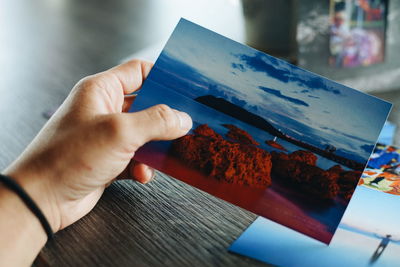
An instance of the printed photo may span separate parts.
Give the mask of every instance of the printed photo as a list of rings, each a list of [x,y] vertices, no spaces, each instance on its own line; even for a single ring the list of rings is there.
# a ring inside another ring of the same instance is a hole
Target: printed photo
[[[138,111],[160,103],[166,104],[173,108],[187,112],[193,118],[194,126],[186,136],[170,142],[151,142],[137,152],[136,159],[178,179],[220,198],[314,238],[325,243],[329,243],[346,208],[390,110],[391,104],[339,84],[243,45],[182,19],[174,31],[146,80],[130,111]]]
[[[387,14],[388,0],[330,0],[330,50],[331,54],[330,61],[330,65],[338,67],[349,67],[366,66],[384,61],[386,21]]]
[[[257,259],[261,261],[279,266],[312,266],[319,265],[328,267],[345,266],[396,266],[399,260],[400,250],[400,231],[399,227],[400,215],[398,209],[400,198],[396,195],[383,193],[363,186],[358,186],[346,212],[329,246],[319,243],[312,239],[266,219],[259,217],[232,245],[229,250],[236,253]]]

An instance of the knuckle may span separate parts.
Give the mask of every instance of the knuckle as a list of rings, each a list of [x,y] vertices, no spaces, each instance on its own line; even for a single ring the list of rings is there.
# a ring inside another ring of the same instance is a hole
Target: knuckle
[[[135,67],[139,67],[140,65],[140,63],[141,61],[137,59],[132,59],[128,61],[127,64],[129,64]]]
[[[104,88],[105,86],[104,81],[105,80],[100,77],[96,75],[92,75],[85,77],[80,80],[77,85],[79,86],[76,86],[82,90],[87,91],[97,90],[100,88]]]
[[[174,111],[168,106],[164,104],[159,104],[154,107],[155,109],[155,115],[162,125],[161,131],[162,130],[166,132],[163,132],[167,134],[170,129],[178,126],[178,123],[176,115]]]
[[[79,84],[80,84],[82,88],[89,88],[94,87],[94,86],[96,82],[96,78],[92,75],[90,76],[88,76],[81,79],[78,83]]]

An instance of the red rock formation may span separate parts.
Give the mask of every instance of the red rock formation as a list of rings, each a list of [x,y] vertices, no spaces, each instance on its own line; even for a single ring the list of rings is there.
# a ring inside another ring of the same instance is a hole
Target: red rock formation
[[[288,155],[291,160],[300,161],[310,165],[315,166],[317,161],[317,156],[311,152],[309,151],[301,150],[297,150],[299,151],[295,151]]]
[[[340,187],[340,194],[343,198],[347,200],[350,199],[361,176],[363,174],[359,171],[345,171],[340,174],[340,178],[338,180],[338,184]]]
[[[339,165],[335,165],[333,166],[326,171],[330,173],[328,174],[337,182],[340,177],[340,176],[343,171],[342,167]]]
[[[273,165],[272,171],[275,176],[284,181],[293,187],[318,198],[325,199],[332,199],[339,193],[339,187],[336,181],[338,177],[316,166],[315,165],[317,158],[311,152],[305,151],[296,151],[288,155],[281,152],[271,152]]]
[[[311,152],[305,151],[296,151],[290,154],[272,151],[271,153],[273,165],[272,172],[275,176],[292,186],[321,199],[332,199],[338,195],[342,196],[346,200],[350,199],[353,193],[358,180],[362,173],[358,171],[344,171],[340,165],[336,165],[327,170],[324,170],[316,166],[315,166],[317,158]]]
[[[289,160],[289,155],[285,153],[281,152],[272,151],[271,154],[273,163],[275,161],[285,160]]]
[[[208,137],[215,139],[223,139],[223,137],[219,134],[217,133],[206,124],[201,124],[203,125],[198,126],[194,131],[195,134]]]
[[[224,127],[230,130],[228,132],[226,135],[226,137],[243,144],[250,145],[259,145],[259,143],[254,140],[252,136],[245,131],[239,128],[234,125],[228,124],[223,124]]]
[[[233,125],[223,125],[230,130],[226,136],[231,140],[226,140],[205,124],[194,129],[194,134],[190,134],[173,141],[171,150],[174,155],[192,167],[197,169],[206,175],[230,183],[260,188],[265,188],[271,185],[271,168],[273,175],[294,189],[319,199],[332,199],[339,195],[346,199],[350,198],[361,175],[360,171],[344,171],[340,165],[335,165],[326,171],[316,166],[317,156],[309,151],[299,150],[289,154],[274,151],[270,154],[266,151],[255,146],[257,142],[246,132]]]
[[[289,160],[273,160],[273,167],[272,171],[276,177],[278,177],[289,183],[293,188],[297,188],[301,191],[322,199],[333,199],[337,195],[339,191],[339,187],[336,182],[336,178],[330,175],[330,173],[316,166],[310,165],[306,163],[301,161]]]
[[[272,167],[270,154],[266,151],[252,145],[240,143],[236,143],[224,139],[218,134],[206,125],[200,125],[194,132],[195,134],[186,135],[172,142],[172,153],[190,166],[197,169],[206,175],[225,182],[261,188],[265,188],[271,185],[270,171]]]
[[[340,165],[336,165],[327,170],[333,175],[336,176],[336,180],[339,187],[340,187],[340,191],[339,193],[344,199],[349,200],[351,197],[360,178],[362,173],[359,171],[344,171]]]
[[[339,174],[343,172],[343,168],[339,165],[336,165],[332,166],[332,167],[328,169],[328,171],[333,173],[337,173]]]
[[[284,147],[280,144],[272,140],[269,140],[265,141],[266,144],[272,147],[285,151],[287,151],[285,147]]]

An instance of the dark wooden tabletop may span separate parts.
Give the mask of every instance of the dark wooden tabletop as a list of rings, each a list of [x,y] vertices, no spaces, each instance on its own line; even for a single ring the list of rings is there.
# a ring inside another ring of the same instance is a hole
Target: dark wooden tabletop
[[[0,170],[4,168],[18,156],[46,122],[42,113],[60,105],[75,83],[84,76],[101,71],[116,64],[124,57],[155,42],[169,34],[163,27],[163,19],[168,10],[159,10],[160,1],[139,0],[131,1],[76,0],[34,1],[7,0],[0,3],[0,124],[2,128],[0,132]],[[130,181],[116,182],[108,188],[93,211],[73,225],[59,232],[44,248],[34,263],[38,266],[229,266],[263,265],[259,262],[227,252],[227,248],[255,218],[254,214],[241,209],[164,175],[159,174],[154,182],[145,186]]]

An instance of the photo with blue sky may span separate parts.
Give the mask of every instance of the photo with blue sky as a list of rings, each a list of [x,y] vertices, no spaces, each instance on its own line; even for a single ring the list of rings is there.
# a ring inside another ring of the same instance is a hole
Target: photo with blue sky
[[[322,148],[328,145],[334,146],[338,154],[354,159],[363,163],[367,161],[383,125],[391,108],[391,104],[312,73],[231,40],[188,21],[182,19],[165,47],[156,63],[152,76],[156,82],[170,86],[176,85],[173,89],[191,98],[210,94],[224,98],[237,105],[264,118],[287,134]]]
[[[326,243],[329,243],[340,221],[391,108],[391,104],[334,82],[222,36],[186,20],[181,19],[149,74],[131,108],[131,113],[158,104],[166,104],[175,109],[185,111],[193,118],[194,126],[188,134],[178,140],[151,142],[140,149],[135,155],[136,159],[204,191]]]
[[[378,266],[396,266],[400,253],[400,231],[399,227],[400,215],[398,211],[399,196],[389,194],[373,190],[359,185],[329,246],[323,245],[308,237],[266,219],[259,217],[232,245],[229,250],[233,252],[257,259],[268,263],[280,266]]]

